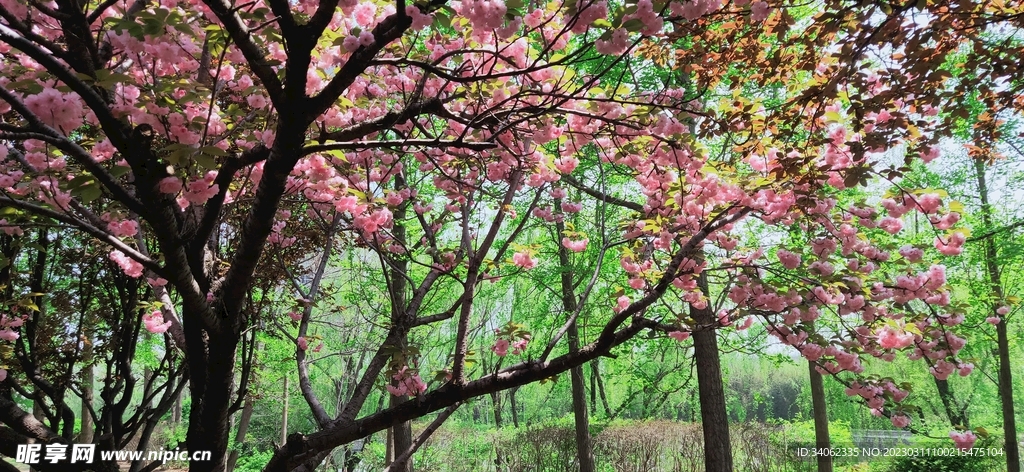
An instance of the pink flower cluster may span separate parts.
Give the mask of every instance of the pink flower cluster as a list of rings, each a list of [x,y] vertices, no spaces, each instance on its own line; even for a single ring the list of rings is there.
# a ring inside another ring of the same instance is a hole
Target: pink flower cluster
[[[48,87],[36,94],[30,95],[24,99],[26,107],[46,124],[66,134],[83,125],[85,113],[81,99],[74,93],[64,94],[53,88]]]
[[[410,370],[406,365],[399,370],[392,377],[397,383],[394,385],[387,385],[386,388],[393,396],[404,396],[417,395],[425,392],[427,387],[418,374]]]
[[[574,252],[581,252],[585,250],[589,242],[589,238],[584,238],[580,240],[573,240],[565,236],[562,240],[562,245],[567,249]]]
[[[537,261],[527,252],[522,251],[514,254],[512,260],[513,258],[513,264],[525,270],[528,270],[533,268],[537,265]]]
[[[164,318],[162,314],[158,309],[142,317],[146,330],[155,334],[165,333],[170,327],[172,323],[169,321],[164,322]]]
[[[104,213],[100,218],[107,223],[107,228],[110,233],[116,237],[131,237],[138,233],[138,223],[133,220],[124,220],[118,221],[109,213]]]
[[[497,356],[502,357],[506,356],[510,347],[512,348],[512,355],[518,355],[525,351],[530,340],[530,335],[526,335],[521,338],[513,340],[502,338],[497,339],[491,349]]]
[[[684,341],[690,337],[690,333],[683,331],[673,331],[668,333],[668,336],[680,342]]]
[[[142,276],[143,272],[143,268],[142,264],[127,256],[119,250],[114,250],[109,253],[109,259],[116,263],[128,276],[135,278]]]
[[[948,434],[958,449],[964,450],[972,448],[977,439],[976,435],[971,431],[957,432],[959,431],[952,431]]]

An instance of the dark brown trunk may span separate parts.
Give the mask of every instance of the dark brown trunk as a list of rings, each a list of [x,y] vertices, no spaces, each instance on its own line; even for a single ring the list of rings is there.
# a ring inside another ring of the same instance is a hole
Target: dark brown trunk
[[[824,388],[822,375],[816,370],[816,366],[814,362],[808,361],[812,403],[815,434],[815,446],[818,450],[831,448],[830,442],[829,423],[826,405]],[[817,472],[833,472],[833,461],[830,455],[824,454],[822,455],[817,455]]]
[[[985,259],[988,279],[994,300],[991,307],[991,315],[999,317],[1001,321],[996,325],[999,362],[999,392],[1002,405],[1003,429],[1005,439],[1004,450],[1008,472],[1021,472],[1019,445],[1017,439],[1013,394],[1012,370],[1006,317],[995,312],[1004,303],[997,248],[993,240],[994,234],[983,239]],[[987,183],[985,162],[980,158],[975,158],[975,169],[982,209],[981,214],[983,226],[989,231],[993,229]]]
[[[612,417],[612,412],[606,394],[599,368],[599,361],[596,359],[590,363],[593,375],[596,381],[597,389],[606,417]]]
[[[733,472],[729,427],[720,362],[720,355],[717,342],[717,320],[711,308],[696,309],[691,305],[691,314],[698,328],[692,333],[697,374],[700,407],[705,449],[705,472]],[[702,290],[707,297],[709,291],[705,277],[701,275],[700,282]]]
[[[405,315],[408,308],[407,283],[408,262],[403,259],[394,263],[392,270],[391,283],[389,289],[392,307],[392,323],[398,324]],[[401,456],[407,451],[412,450],[414,439],[411,426],[411,421],[407,421],[393,428],[393,459]],[[404,246],[406,242],[406,233],[404,225],[396,224],[393,230],[393,235],[397,244]],[[408,460],[389,469],[393,472],[413,472],[414,461],[410,455]],[[394,211],[395,221],[404,221],[407,213],[405,207],[400,207]],[[397,406],[407,401],[405,397],[391,396],[391,406]],[[407,349],[408,342],[407,335],[402,335],[398,348]],[[400,191],[404,186],[403,179],[397,179],[395,191]]]
[[[969,428],[969,423],[966,415],[961,414],[962,410],[958,406],[954,395],[950,388],[948,380],[942,379],[938,379],[933,377],[938,393],[939,397],[950,425],[954,427],[962,427]]]
[[[572,393],[572,399],[578,457],[580,464],[580,472],[595,472],[596,467],[589,428],[589,421],[582,365],[578,365],[570,370]],[[574,322],[567,333],[569,338],[570,349],[574,351],[579,350],[578,331]]]
[[[411,423],[407,421],[392,428],[392,447],[390,460],[392,461],[396,458],[412,448],[414,438],[412,434]],[[410,459],[402,464],[396,464],[397,468],[393,467],[389,470],[396,472],[413,472],[413,461],[410,456]],[[391,402],[391,407],[397,406],[408,400],[403,399],[392,395]]]
[[[492,402],[492,406],[495,428],[500,430],[502,426],[502,415],[501,392],[492,392],[490,395]],[[495,463],[497,470],[501,471],[503,462],[502,459],[502,450],[495,444]]]
[[[589,428],[589,421],[586,398],[586,391],[584,382],[583,365],[578,365],[570,369],[572,404],[575,426],[575,434],[580,472],[595,472],[596,467]],[[568,251],[563,245],[559,245],[559,258],[561,269],[560,277],[563,311],[567,317],[574,316],[578,307],[573,282],[573,271],[568,256]],[[575,319],[569,325],[566,332],[568,339],[570,352],[578,352],[580,347],[579,333]],[[557,235],[562,235],[565,230],[565,226],[560,220],[556,225]]]
[[[518,386],[509,390],[509,400],[512,419],[514,428],[519,428],[519,423],[518,410],[516,398],[516,394],[518,390]]]

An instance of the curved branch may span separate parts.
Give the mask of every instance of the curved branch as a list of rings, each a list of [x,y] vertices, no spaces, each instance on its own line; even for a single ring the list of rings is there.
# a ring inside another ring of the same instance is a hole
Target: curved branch
[[[76,227],[119,250],[155,273],[165,275],[163,268],[155,261],[145,256],[119,239],[100,229],[90,224],[70,216],[42,206],[11,198],[3,194],[0,198],[0,203],[24,210],[37,215],[54,219]]]

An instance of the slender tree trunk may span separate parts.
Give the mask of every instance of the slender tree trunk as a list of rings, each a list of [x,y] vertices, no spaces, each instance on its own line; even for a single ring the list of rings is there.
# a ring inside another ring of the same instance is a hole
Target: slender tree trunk
[[[176,397],[172,410],[172,421],[174,424],[178,424],[181,422],[183,410],[183,392],[179,392]]]
[[[394,428],[388,428],[386,434],[386,440],[385,463],[386,465],[390,465],[394,460],[395,456],[396,456],[394,448],[394,441],[393,437],[394,433]]]
[[[991,307],[992,315],[1001,318],[996,327],[999,362],[999,392],[1002,405],[1003,427],[1005,439],[1004,450],[1008,472],[1021,472],[1020,456],[1014,409],[1012,373],[1006,317],[995,312],[1004,303],[997,249],[993,239],[994,235],[983,239],[986,266],[988,278],[994,300]],[[982,204],[982,222],[985,228],[992,229],[991,207],[988,194],[985,163],[980,157],[974,160],[979,193]]]
[[[691,315],[699,328],[692,334],[698,381],[698,389],[705,449],[705,472],[733,472],[733,462],[729,432],[729,422],[727,414],[716,327],[718,322],[710,306],[700,309],[691,306]],[[709,292],[704,274],[699,278],[701,288],[707,298]]]
[[[586,393],[582,365],[578,365],[570,370],[573,409],[575,424],[577,449],[580,466],[580,472],[596,472],[596,467],[589,428],[589,420],[586,399]],[[570,344],[570,350],[575,351],[579,350],[578,330],[574,322],[567,332]]]
[[[391,313],[392,323],[398,324],[405,315],[408,308],[407,292],[408,262],[403,259],[390,266],[392,274],[388,288],[391,301]],[[414,440],[410,420],[392,428],[392,435],[393,445],[391,461],[412,449]],[[403,247],[406,243],[406,232],[403,224],[396,224],[393,230],[394,241]],[[413,472],[413,460],[411,456],[403,463],[389,469],[394,472]],[[407,213],[405,206],[395,209],[394,218],[396,222],[404,221]],[[397,406],[409,400],[404,397],[391,396],[391,407]],[[403,350],[408,347],[408,337],[404,334],[400,339],[398,347]],[[401,191],[405,186],[404,181],[400,178],[395,181],[395,191]]]
[[[519,388],[520,387],[516,387],[509,390],[509,399],[511,414],[514,428],[519,428],[518,408],[516,398],[516,394]]]
[[[391,440],[392,445],[391,454],[387,465],[391,465],[395,458],[401,455],[412,447],[413,443],[413,438],[411,426],[411,422],[406,422],[392,427]],[[402,464],[397,468],[389,469],[397,472],[413,472],[413,461],[410,456],[410,459]],[[395,407],[408,400],[391,395],[391,406]]]
[[[581,472],[595,472],[596,467],[589,428],[589,420],[586,399],[586,391],[584,381],[583,366],[579,365],[570,369],[572,405],[574,417],[577,454]],[[563,311],[567,316],[573,316],[576,312],[578,307],[573,282],[573,272],[568,256],[568,250],[561,244],[559,250],[559,257],[561,269],[560,276]],[[568,339],[570,352],[577,352],[580,347],[579,335],[577,323],[573,320],[569,325],[566,332]],[[565,225],[560,221],[555,224],[559,236],[565,232]]]
[[[91,444],[93,441],[95,427],[92,416],[90,412],[94,399],[94,385],[95,381],[93,361],[93,349],[91,341],[87,341],[83,350],[82,363],[85,366],[82,371],[82,393],[81,426],[80,433],[76,442],[80,444]]]
[[[954,395],[947,380],[935,378],[933,377],[941,403],[942,402],[946,416],[949,421],[951,426],[956,427],[961,426],[969,429],[968,418],[960,412]]]
[[[236,449],[231,451],[228,458],[226,470],[229,472],[233,471],[239,455],[239,451],[236,447],[244,442],[246,437],[247,431],[254,409],[254,403],[251,398],[246,398],[239,420],[235,439]]]
[[[490,396],[492,400],[492,406],[495,428],[499,430],[503,427],[502,415],[501,392],[492,392]],[[495,443],[495,458],[494,463],[498,471],[502,470],[503,461],[501,448]]]
[[[590,363],[593,375],[596,381],[597,389],[606,417],[612,417],[612,412],[606,394],[599,368],[599,361],[596,359]]]
[[[282,402],[283,408],[280,438],[280,443],[282,446],[287,442],[289,415],[289,379],[287,375],[284,375],[283,381]]]
[[[822,377],[820,373],[816,370],[814,362],[808,361],[814,424],[815,432],[815,446],[818,450],[831,448],[828,416],[826,407],[825,394]],[[817,472],[833,472],[833,461],[831,455],[817,455]]]

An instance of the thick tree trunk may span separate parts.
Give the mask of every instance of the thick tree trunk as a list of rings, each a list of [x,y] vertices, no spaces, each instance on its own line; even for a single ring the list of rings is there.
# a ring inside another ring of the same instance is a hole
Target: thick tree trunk
[[[696,309],[691,305],[691,315],[699,328],[692,333],[697,374],[700,407],[705,449],[705,472],[733,472],[733,462],[729,432],[729,422],[727,414],[716,327],[718,322],[711,308]],[[700,279],[701,288],[708,297],[707,279],[702,275]]]
[[[819,449],[827,449],[831,448],[828,416],[826,407],[825,394],[822,375],[816,370],[816,366],[814,362],[808,361],[810,383],[815,433],[815,448]],[[817,472],[833,472],[833,458],[829,455],[817,455]]]
[[[1005,440],[1004,449],[1008,472],[1021,472],[1019,444],[1017,440],[1017,433],[1014,408],[1012,374],[1006,318],[995,311],[1004,303],[997,249],[992,236],[983,239],[984,250],[987,273],[992,294],[995,299],[991,307],[992,315],[1001,318],[996,327],[999,362],[999,392],[1002,405],[1003,427]],[[989,230],[993,229],[986,176],[986,164],[981,158],[974,160],[980,199],[982,203],[982,224]]]

